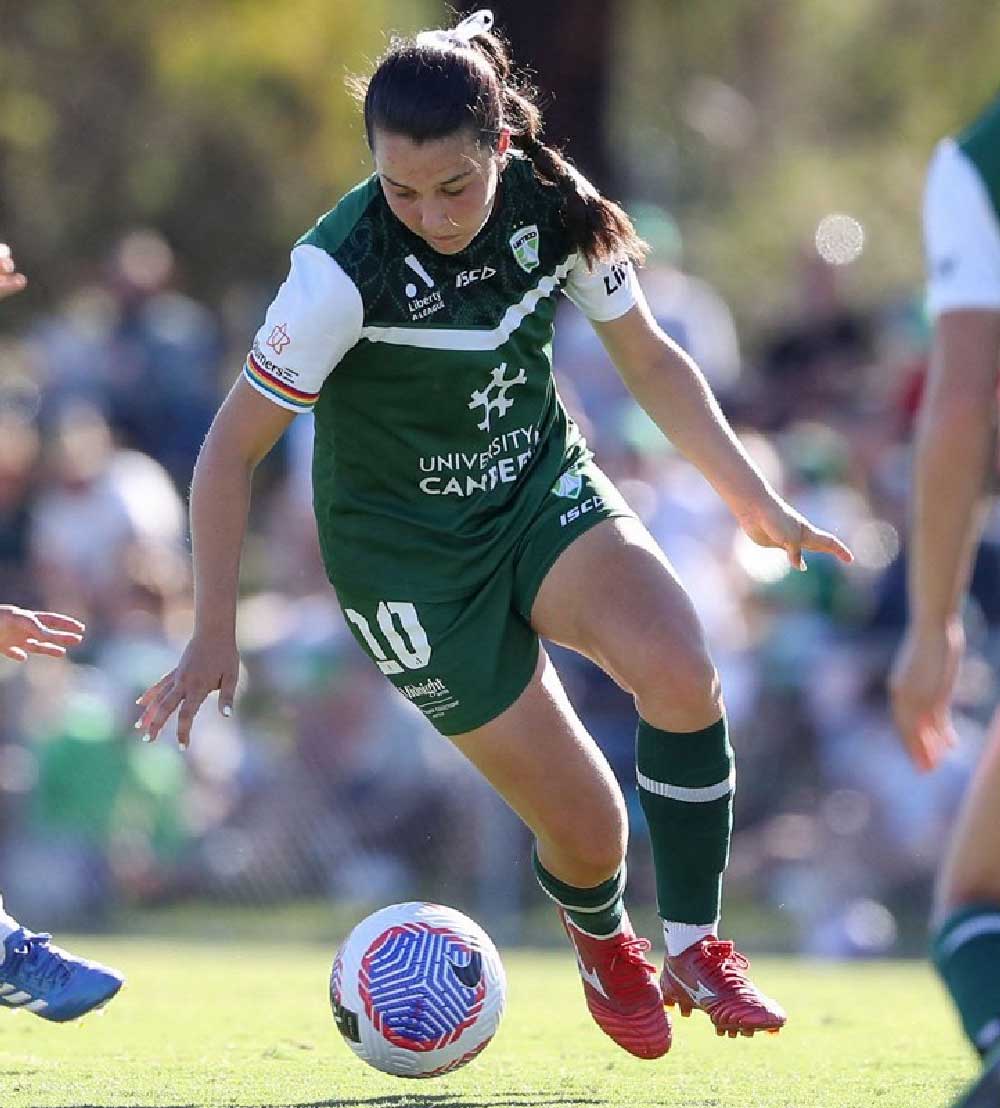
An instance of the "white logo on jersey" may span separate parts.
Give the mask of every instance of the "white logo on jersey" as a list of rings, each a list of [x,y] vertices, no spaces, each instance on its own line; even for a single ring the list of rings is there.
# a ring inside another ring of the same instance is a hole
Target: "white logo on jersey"
[[[520,229],[513,234],[509,241],[516,260],[523,270],[529,273],[539,266],[539,230],[537,225],[530,225]]]
[[[489,431],[491,413],[496,413],[500,419],[513,407],[514,401],[507,396],[507,391],[515,385],[522,385],[527,383],[526,371],[522,368],[511,378],[504,377],[508,363],[504,362],[494,369],[490,381],[483,390],[474,390],[468,406],[471,410],[481,406],[484,410],[483,420],[477,425],[480,430]],[[494,389],[498,390],[495,395],[491,395]]]
[[[487,265],[480,268],[473,269],[460,272],[456,277],[455,286],[458,288],[465,287],[477,281],[485,281],[496,275],[496,270]]]
[[[490,492],[500,484],[517,482],[520,473],[530,462],[540,439],[537,426],[514,427],[497,434],[480,450],[471,453],[451,451],[445,454],[423,455],[418,461],[420,474],[419,487],[424,494],[469,497]]]
[[[411,254],[405,257],[404,262],[412,271],[420,277],[427,289],[434,289],[434,282],[423,266],[415,256]],[[410,282],[405,287],[405,295],[411,300],[417,296],[419,289],[414,283]]]
[[[411,321],[417,321],[443,309],[445,305],[440,290],[436,289],[434,281],[418,259],[412,254],[404,258],[405,263],[420,279],[428,292],[422,296],[418,296],[420,290],[417,284],[409,281],[404,288],[404,292],[409,301],[407,307],[410,314]]]
[[[605,499],[599,495],[594,495],[585,499],[577,506],[572,507],[560,515],[560,526],[564,527],[574,522],[582,516],[593,510],[601,510],[605,505]]]

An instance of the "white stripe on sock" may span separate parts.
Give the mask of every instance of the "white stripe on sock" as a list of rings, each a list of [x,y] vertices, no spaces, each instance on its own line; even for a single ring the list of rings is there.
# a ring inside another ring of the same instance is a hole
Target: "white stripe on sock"
[[[587,914],[597,914],[609,908],[623,895],[627,880],[625,870],[623,866],[615,889],[607,901],[600,905],[593,907],[583,907],[573,904],[564,903],[539,882],[543,892],[555,903],[565,910]]]
[[[984,935],[1000,933],[1000,913],[986,916],[977,916],[967,920],[952,930],[941,943],[940,952],[942,956],[949,957],[960,947],[971,941]]]
[[[979,1050],[986,1052],[1000,1039],[1000,1018],[995,1018],[988,1023],[979,1031],[975,1037],[975,1043]]]
[[[576,931],[586,936],[591,939],[605,939],[617,936],[631,930],[631,924],[627,912],[623,912],[621,920],[618,926],[611,932],[606,935],[595,935],[586,931],[581,927],[567,915],[566,922]]]
[[[674,800],[698,803],[710,802],[721,798],[735,791],[736,774],[734,766],[725,780],[703,787],[683,787],[655,781],[636,769],[638,784],[648,792]]]

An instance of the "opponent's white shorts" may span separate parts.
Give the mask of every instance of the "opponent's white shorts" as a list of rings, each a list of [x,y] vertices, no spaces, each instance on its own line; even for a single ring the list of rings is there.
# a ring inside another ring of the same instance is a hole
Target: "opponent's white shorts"
[[[976,168],[951,138],[938,143],[929,167],[925,191],[923,216],[928,288],[928,310],[933,318],[948,310],[974,309],[1000,309],[1000,222],[984,183]]]

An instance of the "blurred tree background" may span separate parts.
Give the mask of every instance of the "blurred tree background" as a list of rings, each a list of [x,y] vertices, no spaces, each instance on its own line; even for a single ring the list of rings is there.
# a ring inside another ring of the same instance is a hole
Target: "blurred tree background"
[[[532,66],[547,103],[548,130],[609,193],[627,202],[653,201],[669,209],[683,230],[686,266],[717,284],[746,324],[781,309],[797,254],[825,212],[846,211],[865,225],[868,249],[850,276],[861,293],[919,282],[918,212],[923,168],[935,138],[961,124],[996,89],[1000,22],[994,5],[975,0],[670,0],[495,0],[494,9],[520,60]],[[447,19],[446,7],[431,0],[369,0],[362,4],[313,0],[0,0],[0,232],[14,244],[35,291],[12,309],[31,312],[101,264],[118,232],[138,225],[155,225],[174,247],[191,291],[211,298],[235,278],[277,279],[291,241],[355,181],[369,172],[359,115],[343,84],[346,73],[363,71],[382,49],[389,31],[409,32]]]
[[[406,0],[367,0],[363,5],[314,0],[56,0],[2,0],[0,10],[0,224],[37,289],[53,292],[79,281],[81,268],[100,263],[118,232],[138,224],[158,227],[174,248],[193,290],[209,297],[233,279],[283,271],[290,243],[348,187],[369,172],[359,113],[345,88],[345,75],[365,69],[384,46],[386,28],[410,33],[439,17],[437,6]]]

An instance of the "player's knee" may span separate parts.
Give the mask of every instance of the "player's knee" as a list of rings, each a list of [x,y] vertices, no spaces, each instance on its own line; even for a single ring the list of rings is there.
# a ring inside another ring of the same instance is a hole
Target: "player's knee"
[[[546,854],[559,860],[560,873],[569,883],[582,887],[589,887],[599,884],[617,872],[624,860],[627,844],[627,815],[620,791],[617,796],[609,795],[604,802],[582,804],[566,819],[556,835],[550,837]]]
[[[721,680],[707,649],[701,644],[689,644],[680,649],[651,651],[639,667],[639,679],[633,689],[640,715],[650,721],[675,718],[683,720],[704,718],[722,711]]]
[[[623,838],[614,838],[599,842],[594,838],[589,841],[580,841],[566,859],[564,871],[573,875],[570,883],[581,888],[587,888],[597,886],[619,872],[625,857],[625,843]]]

